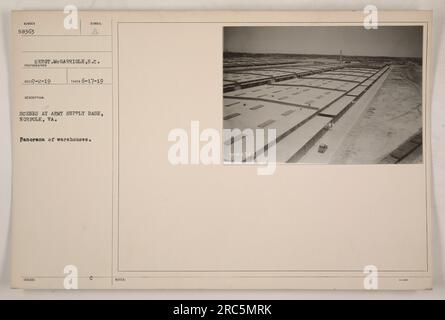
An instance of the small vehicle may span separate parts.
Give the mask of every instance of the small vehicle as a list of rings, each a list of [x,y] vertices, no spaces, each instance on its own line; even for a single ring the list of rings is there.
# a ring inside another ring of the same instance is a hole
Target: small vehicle
[[[323,143],[324,144],[320,144],[318,148],[318,152],[321,153],[325,153],[328,147],[328,145]]]

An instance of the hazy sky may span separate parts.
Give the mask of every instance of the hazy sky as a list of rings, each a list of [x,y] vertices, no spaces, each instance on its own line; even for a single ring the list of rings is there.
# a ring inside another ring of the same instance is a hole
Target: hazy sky
[[[268,53],[326,54],[338,54],[341,49],[344,55],[359,55],[405,57],[422,57],[422,27],[412,26],[390,26],[380,27],[376,30],[367,30],[360,26],[322,27],[281,27],[224,27],[224,50],[235,52]]]

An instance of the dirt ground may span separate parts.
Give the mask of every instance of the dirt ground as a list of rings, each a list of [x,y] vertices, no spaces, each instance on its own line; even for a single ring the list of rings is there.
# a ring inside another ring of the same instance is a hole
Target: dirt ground
[[[332,158],[332,163],[344,163],[348,164],[361,163],[377,163],[385,156],[418,131],[422,126],[422,66],[411,63],[405,65],[393,65],[389,75],[383,84],[348,134]],[[422,163],[422,153],[419,152],[410,156],[410,163]]]

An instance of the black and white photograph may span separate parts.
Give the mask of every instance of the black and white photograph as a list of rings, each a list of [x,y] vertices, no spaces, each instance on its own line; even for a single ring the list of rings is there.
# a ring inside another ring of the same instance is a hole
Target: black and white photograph
[[[423,120],[422,96],[423,26],[380,26],[375,29],[366,29],[362,26],[224,26],[223,79],[223,129],[239,130],[228,139],[224,139],[225,161],[234,161],[234,144],[245,141],[245,131],[275,130],[274,140],[266,139],[260,143],[256,142],[254,155],[243,152],[243,161],[248,161],[267,151],[272,144],[276,149],[276,163],[352,164],[415,164],[423,162],[422,126]]]
[[[445,28],[445,0],[390,1],[281,1],[272,0],[197,2],[128,0],[123,4],[72,0],[65,4],[55,0],[0,1],[3,21],[0,61],[1,136],[0,285],[0,300],[117,300],[140,299],[157,301],[147,314],[162,314],[161,319],[255,317],[280,319],[300,312],[293,300],[445,299],[445,200],[443,196],[445,184]]]

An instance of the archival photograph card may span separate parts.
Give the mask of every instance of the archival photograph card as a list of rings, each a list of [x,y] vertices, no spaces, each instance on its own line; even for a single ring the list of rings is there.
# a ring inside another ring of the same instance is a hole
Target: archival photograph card
[[[13,149],[12,258],[12,288],[34,289],[307,289],[422,290],[431,288],[431,190],[430,97],[431,11],[378,12],[378,16],[369,16],[360,11],[330,12],[278,11],[274,12],[84,11],[12,11],[12,145]]]

